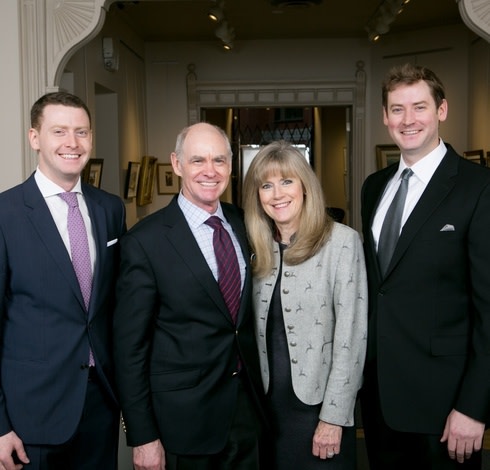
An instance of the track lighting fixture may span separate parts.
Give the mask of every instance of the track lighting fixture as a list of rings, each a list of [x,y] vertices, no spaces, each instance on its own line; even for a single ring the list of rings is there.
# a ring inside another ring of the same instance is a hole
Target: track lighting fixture
[[[365,28],[368,34],[368,39],[373,42],[379,41],[381,35],[389,32],[391,23],[393,23],[398,15],[402,12],[406,4],[410,3],[410,0],[382,0],[367,23]]]

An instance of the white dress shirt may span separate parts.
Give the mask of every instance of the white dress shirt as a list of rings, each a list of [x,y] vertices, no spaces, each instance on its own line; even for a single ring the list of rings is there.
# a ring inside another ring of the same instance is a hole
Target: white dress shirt
[[[441,139],[439,145],[435,149],[412,166],[413,175],[410,177],[407,196],[402,217],[400,232],[423,193],[433,175],[446,153],[447,149],[443,141]],[[374,240],[377,248],[382,225],[389,207],[399,187],[401,180],[401,174],[407,166],[402,155],[400,159],[398,170],[393,177],[388,183],[379,204],[371,227]]]
[[[38,167],[34,176],[37,185],[46,202],[61,237],[71,258],[71,254],[69,237],[67,225],[68,211],[68,204],[58,195],[66,191],[45,176]],[[81,188],[80,178],[71,192],[76,192],[79,206],[87,232],[90,256],[91,260],[92,272],[94,272],[96,259],[96,251],[95,240],[87,206],[85,202]]]

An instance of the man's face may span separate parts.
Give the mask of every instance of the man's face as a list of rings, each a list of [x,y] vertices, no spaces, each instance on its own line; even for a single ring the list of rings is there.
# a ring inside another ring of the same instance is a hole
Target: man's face
[[[193,126],[189,131],[185,139],[180,160],[172,153],[171,158],[174,172],[182,178],[182,191],[184,196],[194,204],[210,213],[214,213],[217,209],[219,198],[223,193],[228,185],[231,172],[231,160],[228,147],[224,139],[217,130],[208,124],[201,123]]]
[[[412,85],[400,85],[388,94],[387,108],[383,110],[384,122],[393,140],[399,147],[404,157],[413,164],[435,149],[439,143],[439,123],[445,120],[447,116],[447,103],[445,99],[438,108],[430,92],[429,87],[425,81],[420,81]]]
[[[30,128],[29,133],[29,140],[32,148],[38,152],[39,158],[39,168],[50,180],[67,190],[71,190],[76,183],[90,155],[92,148],[92,134],[88,115],[84,109],[60,105],[47,105],[44,109],[39,129]]]

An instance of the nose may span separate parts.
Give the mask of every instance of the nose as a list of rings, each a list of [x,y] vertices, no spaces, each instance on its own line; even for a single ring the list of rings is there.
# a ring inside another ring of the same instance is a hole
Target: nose
[[[282,196],[282,189],[280,185],[274,185],[273,188],[273,197],[276,199],[280,199]]]
[[[407,126],[408,125],[412,124],[414,121],[414,114],[412,110],[409,109],[405,111],[403,117],[403,124]]]
[[[206,175],[216,175],[215,164],[212,160],[207,160],[209,161],[206,161],[204,170]]]
[[[68,132],[66,136],[65,144],[67,147],[74,148],[78,147],[78,139],[75,133],[73,132]]]

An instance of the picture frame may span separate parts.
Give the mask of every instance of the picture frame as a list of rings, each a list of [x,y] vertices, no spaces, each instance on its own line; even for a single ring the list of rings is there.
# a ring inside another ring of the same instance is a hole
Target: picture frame
[[[141,167],[141,162],[130,161],[128,164],[128,168],[126,178],[125,187],[124,198],[128,199],[136,197],[137,193],[139,179],[139,175]]]
[[[157,158],[150,156],[143,156],[142,159],[140,172],[138,182],[136,201],[138,206],[146,205],[151,203],[153,199],[154,185]]]
[[[175,194],[179,192],[179,178],[173,171],[172,164],[157,164],[157,191],[159,195],[171,194]]]
[[[88,160],[88,161],[82,173],[82,181],[85,183],[100,189],[102,175],[103,165],[103,159],[96,158],[92,158]]]
[[[486,167],[490,167],[490,151],[488,151],[486,152],[485,165]]]
[[[376,145],[376,153],[377,165],[378,169],[381,169],[391,165],[399,162],[401,155],[401,151],[397,145]]]
[[[479,149],[475,150],[463,151],[463,157],[477,164],[479,164],[483,166],[486,166],[486,162],[484,156],[484,150],[482,149]]]

